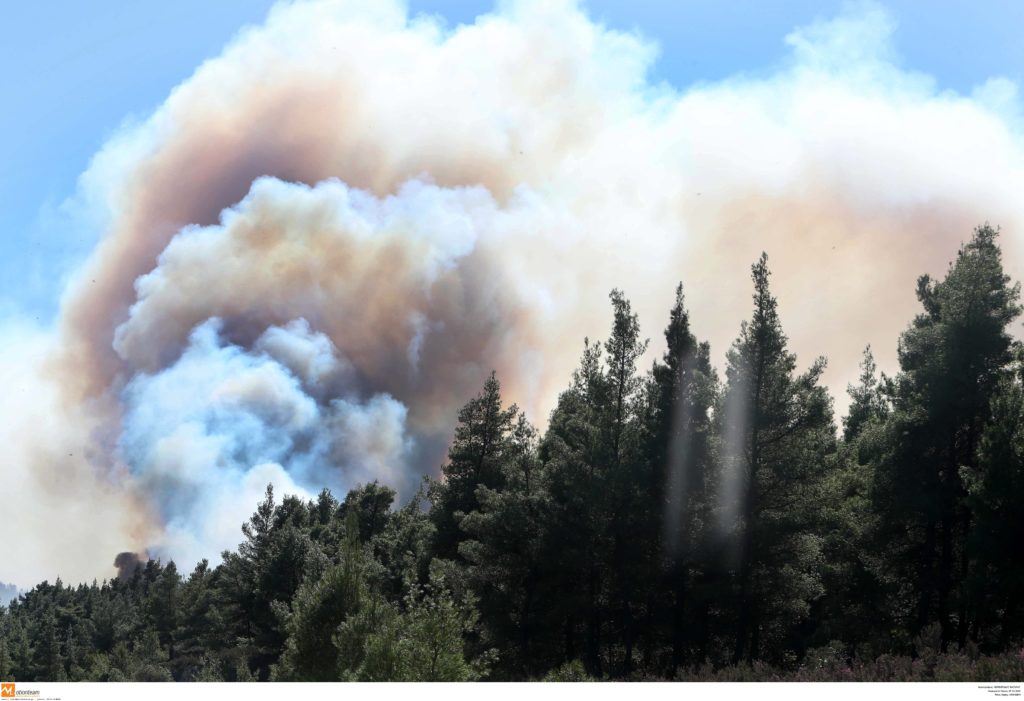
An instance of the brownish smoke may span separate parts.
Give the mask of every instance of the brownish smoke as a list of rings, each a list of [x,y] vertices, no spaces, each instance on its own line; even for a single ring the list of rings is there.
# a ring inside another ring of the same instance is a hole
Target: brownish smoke
[[[389,396],[409,409],[404,427],[415,440],[409,472],[437,472],[458,406],[497,368],[507,394],[542,425],[578,358],[583,336],[602,337],[608,329],[607,291],[618,286],[631,298],[657,355],[676,281],[683,280],[696,332],[720,359],[750,307],[749,264],[767,249],[785,328],[802,363],[822,353],[830,358],[827,380],[841,410],[863,346],[871,343],[883,369],[893,370],[897,335],[915,313],[914,280],[923,272],[940,273],[974,226],[988,220],[1003,226],[1007,268],[1022,277],[1024,149],[1013,123],[977,100],[936,93],[930,84],[885,62],[889,24],[874,11],[793,33],[791,63],[761,80],[728,80],[679,93],[649,84],[646,73],[655,53],[642,39],[600,28],[572,3],[519,2],[449,33],[428,21],[410,22],[397,4],[323,2],[284,5],[178,87],[153,117],[109,142],[83,178],[83,198],[107,214],[105,237],[65,292],[45,397],[13,442],[10,480],[67,531],[63,503],[102,503],[104,562],[114,533],[126,549],[145,549],[168,528],[154,510],[164,502],[123,449],[127,387],[176,367],[195,328],[216,317],[229,352],[247,353],[267,329],[305,320],[313,332],[324,334],[352,371],[336,389],[302,389],[319,402]],[[67,563],[55,541],[39,549],[27,533],[22,558],[38,558],[41,571]],[[91,553],[81,546],[72,571],[85,577]],[[260,465],[258,475],[286,473],[288,466]]]

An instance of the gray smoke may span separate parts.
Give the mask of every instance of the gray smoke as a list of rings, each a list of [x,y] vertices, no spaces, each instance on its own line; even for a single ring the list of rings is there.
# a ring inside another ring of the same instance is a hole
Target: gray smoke
[[[7,498],[32,505],[34,518],[14,522],[0,577],[28,583],[60,574],[70,581],[104,575],[110,552],[133,551],[188,563],[231,547],[266,485],[305,496],[378,478],[407,494],[422,474],[437,474],[458,409],[496,368],[508,396],[542,426],[578,358],[579,341],[608,333],[607,290],[624,289],[650,337],[659,340],[677,281],[686,281],[693,329],[719,359],[749,312],[749,265],[764,249],[771,253],[783,324],[800,359],[829,356],[827,380],[841,407],[864,345],[878,349],[879,368],[892,370],[897,334],[917,310],[913,283],[920,272],[940,272],[973,226],[987,219],[1004,225],[1007,268],[1022,276],[1024,148],[1016,83],[996,76],[967,97],[940,91],[929,77],[904,70],[893,60],[891,19],[874,5],[786,36],[790,56],[772,72],[676,90],[648,79],[657,49],[639,36],[603,28],[572,2],[511,1],[466,27],[446,28],[431,19],[409,18],[400,2],[324,0],[283,4],[184,81],[150,117],[115,134],[84,173],[76,203],[104,225],[100,243],[66,288],[56,329],[6,321],[0,359],[0,423],[6,452],[0,475]]]
[[[143,567],[144,558],[137,553],[131,552],[120,552],[115,558],[113,565],[117,571],[117,578],[122,581],[130,581],[137,571]]]

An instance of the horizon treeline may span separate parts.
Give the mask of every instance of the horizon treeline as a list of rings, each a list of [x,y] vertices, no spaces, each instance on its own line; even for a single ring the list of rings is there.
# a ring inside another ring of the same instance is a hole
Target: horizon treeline
[[[1024,352],[1010,332],[1021,314],[1020,288],[1004,273],[996,230],[985,224],[962,246],[943,279],[919,278],[920,311],[898,339],[899,372],[881,376],[866,348],[859,382],[849,388],[851,407],[839,426],[822,379],[824,358],[799,369],[781,324],[765,254],[752,267],[753,307],[726,356],[724,377],[711,364],[709,346],[692,332],[680,284],[665,327],[666,352],[647,369],[638,365],[648,346],[627,297],[611,291],[612,329],[601,343],[585,340],[580,361],[541,434],[515,405],[506,406],[495,374],[461,410],[441,480],[428,479],[407,505],[395,505],[395,490],[376,482],[355,488],[340,501],[326,490],[311,502],[287,495],[278,504],[271,488],[243,529],[244,541],[215,568],[204,560],[185,576],[173,562],[141,562],[110,581],[89,585],[39,584],[0,611],[0,679],[23,681],[100,680],[582,680],[586,679],[1023,680],[1024,659]]]

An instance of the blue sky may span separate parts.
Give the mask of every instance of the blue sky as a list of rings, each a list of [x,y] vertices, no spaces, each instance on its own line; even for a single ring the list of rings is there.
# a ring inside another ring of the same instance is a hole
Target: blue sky
[[[0,75],[5,103],[0,115],[3,166],[0,170],[0,310],[46,322],[54,314],[63,274],[94,245],[96,235],[60,206],[74,193],[76,179],[99,147],[125,120],[143,118],[205,59],[214,56],[243,25],[261,22],[272,0],[182,0],[172,3],[96,0],[89,2],[47,2],[6,4],[0,28]],[[845,4],[837,0],[771,2],[694,0],[630,1],[592,0],[586,4],[592,15],[611,27],[636,30],[661,45],[654,77],[679,87],[768,69],[785,55],[784,36],[795,27],[839,13]],[[992,75],[1019,80],[1024,72],[1024,42],[1019,41],[1024,2],[941,3],[903,0],[884,3],[899,24],[894,38],[901,66],[933,75],[939,88],[965,93]],[[451,25],[470,21],[493,4],[479,1],[411,0],[411,11],[442,15]]]

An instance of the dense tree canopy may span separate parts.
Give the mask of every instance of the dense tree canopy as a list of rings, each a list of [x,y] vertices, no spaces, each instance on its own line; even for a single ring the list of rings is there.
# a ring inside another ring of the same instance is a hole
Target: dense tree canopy
[[[648,347],[628,298],[613,289],[608,339],[584,342],[581,360],[541,433],[516,406],[506,406],[495,373],[462,409],[440,480],[430,480],[402,505],[391,487],[373,482],[337,498],[325,489],[316,499],[276,498],[271,487],[242,530],[242,543],[214,567],[204,560],[186,574],[174,563],[119,558],[120,576],[87,585],[42,582],[0,610],[0,678],[7,680],[297,681],[674,679],[909,680],[1024,679],[1024,351],[1013,335],[1021,290],[1003,273],[997,230],[983,225],[961,249],[941,281],[922,276],[916,289],[922,310],[899,338],[899,371],[880,377],[869,347],[840,429],[821,379],[826,360],[818,358],[803,369],[788,344],[765,255],[752,265],[753,307],[726,356],[724,379],[714,369],[710,347],[693,334],[681,284],[668,314],[664,352],[645,372],[640,365]]]

